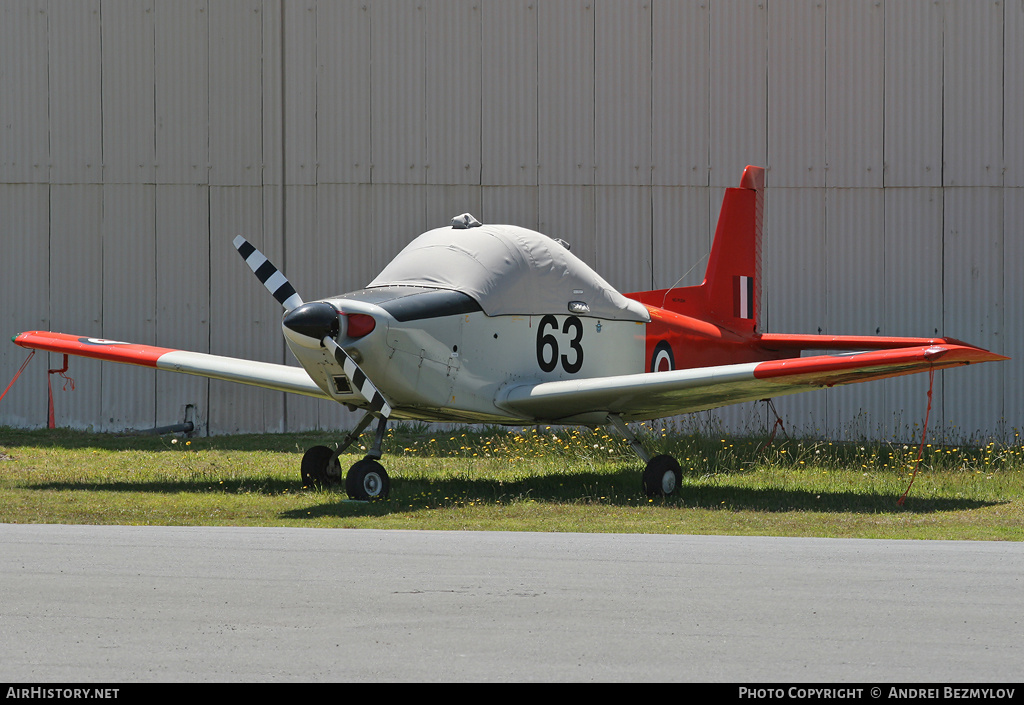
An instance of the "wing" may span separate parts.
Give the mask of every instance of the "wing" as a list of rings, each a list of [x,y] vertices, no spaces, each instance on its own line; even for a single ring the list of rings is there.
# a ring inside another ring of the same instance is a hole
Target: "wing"
[[[184,373],[326,399],[332,399],[317,386],[302,368],[187,351],[41,331],[19,333],[12,341],[21,347],[41,350]]]
[[[792,394],[819,388],[872,380],[980,362],[1009,359],[970,345],[937,344],[885,350],[805,357],[664,372],[519,385],[508,388],[497,404],[515,413],[546,422],[602,423],[607,414],[619,414],[625,420],[649,419],[711,409],[730,404]]]

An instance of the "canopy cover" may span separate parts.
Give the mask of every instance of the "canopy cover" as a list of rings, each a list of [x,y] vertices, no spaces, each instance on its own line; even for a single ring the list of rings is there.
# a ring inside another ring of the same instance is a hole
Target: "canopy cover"
[[[460,291],[474,298],[488,316],[509,315],[575,314],[617,320],[650,321],[649,314],[643,305],[622,295],[559,242],[538,232],[512,225],[483,225],[469,228],[442,227],[422,234],[405,247],[367,287],[417,286]]]

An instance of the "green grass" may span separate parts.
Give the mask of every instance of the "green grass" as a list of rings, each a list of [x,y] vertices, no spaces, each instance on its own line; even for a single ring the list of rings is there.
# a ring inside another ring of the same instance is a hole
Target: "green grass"
[[[642,430],[644,444],[656,453],[672,453],[683,469],[682,485],[672,498],[648,499],[640,489],[641,465],[621,438],[603,431],[532,429],[517,433],[499,429],[436,431],[424,426],[401,426],[388,432],[384,462],[392,479],[391,499],[373,503],[349,502],[342,489],[317,490],[301,487],[298,470],[302,450],[313,445],[334,443],[340,435],[308,434],[216,437],[184,439],[0,429],[0,523],[32,523],[277,526],[719,534],[885,538],[1024,540],[1024,448],[1020,443],[977,446],[928,446],[905,505],[896,504],[909,485],[918,447],[891,443],[834,443],[826,441],[737,438]],[[355,448],[341,460],[345,468],[363,455]]]

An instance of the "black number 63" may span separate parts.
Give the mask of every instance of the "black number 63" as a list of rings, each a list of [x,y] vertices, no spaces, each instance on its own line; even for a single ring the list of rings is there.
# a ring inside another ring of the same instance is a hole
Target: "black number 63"
[[[574,336],[567,343],[575,355],[570,362],[569,355],[563,354],[559,357],[559,342],[555,335],[547,331],[551,329],[558,330],[558,323],[555,315],[546,315],[541,319],[538,329],[536,344],[538,364],[543,372],[552,372],[560,361],[564,370],[570,374],[578,372],[583,364],[584,354],[581,342],[583,335],[583,325],[579,318],[572,316],[566,318],[561,329],[561,333]]]

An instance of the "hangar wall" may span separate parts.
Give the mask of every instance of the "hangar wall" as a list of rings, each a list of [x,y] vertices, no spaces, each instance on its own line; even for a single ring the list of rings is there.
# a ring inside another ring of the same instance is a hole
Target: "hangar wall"
[[[278,332],[279,310],[241,263],[229,243],[242,232],[279,264],[307,300],[363,286],[410,238],[467,210],[486,222],[512,222],[560,237],[622,291],[699,283],[724,187],[735,184],[745,163],[767,166],[764,328],[769,331],[954,336],[1015,357],[1013,362],[943,373],[937,377],[932,423],[956,437],[1011,436],[1024,425],[1024,306],[1020,292],[1024,236],[1024,0],[357,0],[6,0],[0,8],[0,333],[50,329],[277,362],[290,361]],[[72,359],[75,390],[54,389],[57,425],[117,431],[179,422],[189,404],[208,433],[348,427],[353,419],[336,405],[208,380]],[[927,375],[778,399],[789,429],[836,436],[906,437],[924,415]],[[46,423],[46,363],[35,361],[0,405],[0,425],[40,426]],[[767,425],[764,404],[748,404],[701,417],[735,430],[756,430]],[[0,345],[0,378],[11,379],[26,351]]]

